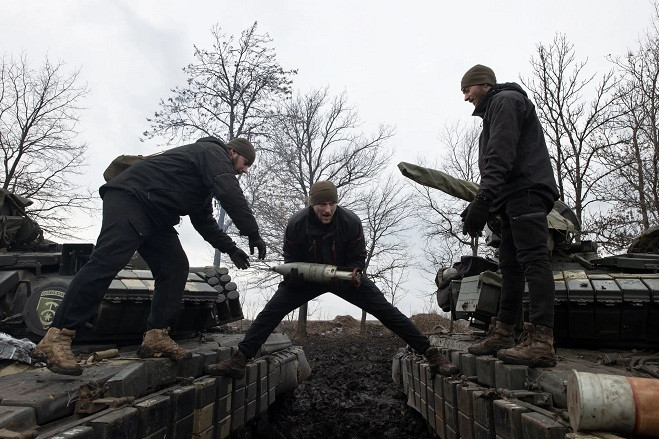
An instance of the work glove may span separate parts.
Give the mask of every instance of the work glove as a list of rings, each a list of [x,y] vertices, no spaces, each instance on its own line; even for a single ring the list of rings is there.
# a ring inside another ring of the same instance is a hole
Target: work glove
[[[297,268],[292,268],[288,274],[284,275],[284,281],[291,286],[296,287],[301,286],[304,282],[304,275],[300,273],[299,272]]]
[[[249,238],[249,242],[250,254],[254,256],[254,252],[255,246],[258,250],[258,259],[264,260],[266,253],[266,244],[258,234]]]
[[[490,199],[482,195],[478,195],[467,207],[462,213],[461,216],[463,220],[463,234],[467,234],[472,237],[482,236],[480,235],[487,221],[489,214],[489,209],[492,202]]]
[[[235,266],[240,269],[247,269],[250,265],[249,261],[249,257],[241,248],[236,248],[236,250],[229,254],[230,257]]]

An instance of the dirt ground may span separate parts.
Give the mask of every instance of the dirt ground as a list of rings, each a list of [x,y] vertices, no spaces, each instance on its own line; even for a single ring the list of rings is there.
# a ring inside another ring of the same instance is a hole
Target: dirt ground
[[[255,438],[297,439],[310,438],[403,438],[429,439],[434,437],[420,414],[406,405],[406,397],[394,384],[391,377],[391,367],[394,354],[407,345],[378,322],[367,322],[365,336],[359,335],[359,321],[349,316],[339,316],[331,321],[309,321],[307,338],[297,337],[292,324],[283,324],[281,330],[289,335],[295,344],[303,347],[312,370],[311,375],[291,394],[279,399],[268,412],[268,419],[253,427],[242,437]],[[422,314],[411,318],[423,333],[431,333],[439,327],[447,328],[448,320],[436,314]]]

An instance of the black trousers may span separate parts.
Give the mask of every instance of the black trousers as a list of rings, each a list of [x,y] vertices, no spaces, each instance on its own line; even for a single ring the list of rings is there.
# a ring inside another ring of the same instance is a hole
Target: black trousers
[[[357,306],[375,317],[385,326],[401,338],[417,352],[424,353],[430,345],[428,338],[419,331],[409,319],[387,300],[379,289],[371,280],[364,277],[360,287],[355,287],[346,283],[338,288],[333,288],[325,284],[305,283],[298,287],[292,287],[286,282],[281,282],[276,292],[256,318],[249,329],[243,341],[239,343],[239,349],[249,358],[253,358],[268,337],[287,314],[309,301],[326,292],[330,292]]]
[[[154,277],[155,283],[147,329],[159,329],[175,325],[189,271],[188,260],[173,227],[157,228],[141,204],[128,192],[113,189],[106,192],[103,199],[103,215],[101,232],[89,261],[77,272],[56,312],[52,326],[58,328],[75,329],[89,321],[96,312],[112,280],[120,270],[124,268],[137,250],[148,265]]]
[[[547,248],[548,234],[546,199],[532,191],[523,191],[509,199],[501,210],[501,243],[499,249],[500,268],[502,276],[502,287],[498,319],[507,324],[516,324],[521,310],[525,281],[528,282],[529,294],[529,317],[530,323],[554,328],[554,301],[555,287]]]

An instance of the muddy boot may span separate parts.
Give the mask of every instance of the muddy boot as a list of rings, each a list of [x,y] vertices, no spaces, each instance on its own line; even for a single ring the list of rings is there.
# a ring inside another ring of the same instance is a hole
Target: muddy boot
[[[144,334],[143,341],[137,353],[140,358],[155,358],[166,357],[176,361],[186,358],[189,358],[193,355],[188,351],[182,348],[170,338],[168,334],[169,328],[162,329],[151,329]]]
[[[240,379],[244,376],[246,367],[248,360],[246,356],[239,350],[230,357],[230,358],[208,366],[206,366],[206,373],[215,376],[227,376],[236,379]]]
[[[31,356],[38,361],[46,363],[49,370],[56,373],[61,374],[78,376],[82,374],[82,367],[76,362],[73,354],[71,348],[72,339],[75,337],[76,331],[68,329],[60,329],[51,327],[42,339],[32,351]]]
[[[497,354],[498,358],[506,363],[523,365],[535,367],[552,367],[556,365],[555,351],[553,347],[553,329],[542,325],[535,326],[530,323],[524,323],[524,331],[521,336],[519,344],[511,348],[500,350]]]
[[[478,342],[471,345],[467,348],[468,352],[474,355],[495,355],[499,350],[512,347],[515,343],[513,336],[514,336],[514,325],[509,325],[497,320],[495,317],[492,317],[486,337]]]
[[[432,375],[439,374],[445,376],[451,376],[456,374],[460,372],[457,366],[456,366],[443,355],[442,355],[437,347],[431,346],[426,351],[424,355],[428,362],[430,366],[430,371]]]

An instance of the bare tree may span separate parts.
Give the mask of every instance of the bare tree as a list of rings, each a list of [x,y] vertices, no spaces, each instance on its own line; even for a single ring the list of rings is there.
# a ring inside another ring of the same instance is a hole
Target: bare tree
[[[595,75],[587,75],[585,69],[587,61],[577,61],[573,45],[567,41],[565,35],[557,34],[550,45],[538,44],[536,55],[532,57],[530,62],[533,70],[533,78],[521,81],[531,92],[538,109],[538,115],[548,139],[557,176],[557,181],[561,200],[573,207],[579,221],[583,224],[585,210],[588,205],[595,201],[594,192],[608,172],[600,164],[598,159],[619,142],[609,133],[618,114],[614,110],[615,93],[613,93],[615,82],[613,71],[603,75],[599,83],[593,84]],[[594,96],[590,99],[583,97],[590,92]],[[594,91],[588,88],[593,85]]]
[[[410,256],[408,252],[408,241],[402,237],[412,224],[410,219],[413,212],[410,194],[404,191],[402,181],[393,179],[390,174],[386,180],[381,181],[371,190],[366,191],[362,202],[363,208],[358,211],[363,212],[367,250],[365,269],[370,277],[381,281],[383,293],[391,298],[391,303],[395,305],[405,294],[404,283],[406,279],[406,271],[410,265]],[[360,333],[365,335],[365,325],[367,313],[362,310]]]
[[[250,28],[242,32],[238,39],[223,33],[217,24],[211,30],[214,41],[211,51],[194,46],[195,61],[182,69],[187,76],[186,86],[172,89],[172,96],[159,102],[160,110],[147,120],[152,127],[143,134],[146,138],[162,137],[168,142],[182,142],[192,138],[214,135],[230,140],[236,137],[245,137],[251,140],[257,147],[265,129],[276,115],[275,108],[279,101],[291,95],[291,77],[297,71],[283,69],[278,60],[270,37],[266,34],[258,34],[256,21]],[[230,218],[226,217],[224,210],[218,205],[218,223],[224,231],[231,226]],[[220,264],[220,253],[216,250],[214,264]]]
[[[74,227],[80,227],[70,222],[76,213],[89,212],[94,198],[90,190],[77,185],[72,177],[82,173],[87,145],[77,140],[79,134],[77,127],[81,101],[87,93],[87,88],[78,84],[79,70],[67,73],[62,62],[52,63],[46,58],[41,66],[36,69],[30,65],[25,54],[18,57],[3,55],[0,71],[0,145],[2,149],[3,173],[2,187],[34,201],[26,212],[37,220],[44,231],[54,236],[71,237]]]
[[[462,228],[460,215],[467,205],[464,201],[443,193],[436,189],[419,185],[413,185],[418,195],[412,198],[416,209],[417,215],[423,227],[423,235],[425,239],[425,253],[432,271],[436,271],[438,267],[450,267],[466,250],[473,255],[477,255],[479,251],[485,251],[481,240],[471,238],[462,234]],[[439,137],[442,147],[442,152],[439,163],[433,164],[420,163],[421,165],[443,171],[456,178],[469,181],[479,181],[478,164],[478,143],[480,131],[479,127],[476,123],[468,124],[453,122],[445,125]]]
[[[311,185],[320,180],[330,180],[338,187],[341,198],[340,204],[349,208],[355,206],[360,197],[359,190],[365,190],[383,172],[392,154],[384,144],[393,134],[392,128],[381,126],[372,134],[364,134],[357,111],[349,104],[345,93],[334,97],[330,96],[327,88],[297,95],[293,98],[282,103],[272,124],[267,142],[262,145],[258,166],[251,173],[251,178],[268,183],[261,186],[261,191],[254,199],[254,210],[259,219],[263,235],[281,253],[284,232],[289,216],[305,206]],[[299,334],[306,334],[307,305],[300,308],[298,323]]]
[[[602,195],[603,200],[611,204],[612,208],[597,218],[598,240],[611,252],[619,251],[629,246],[631,242],[638,234],[659,222],[659,93],[657,85],[659,78],[659,7],[655,2],[655,12],[652,28],[647,31],[635,50],[630,50],[625,57],[609,57],[621,73],[621,77],[617,85],[617,105],[622,116],[618,121],[617,127],[623,141],[605,156],[605,165],[613,171]]]
[[[277,101],[290,95],[291,76],[296,72],[292,70],[284,70],[278,62],[271,38],[266,34],[257,34],[257,21],[250,28],[242,32],[238,39],[223,33],[218,25],[212,26],[211,33],[214,39],[211,51],[194,46],[194,61],[182,70],[187,76],[186,86],[171,89],[172,96],[159,102],[160,110],[147,120],[152,126],[143,134],[146,138],[163,137],[168,143],[184,141],[195,137],[211,135],[223,136],[227,141],[242,135],[252,139],[263,133],[264,126],[273,115],[273,106]]]

